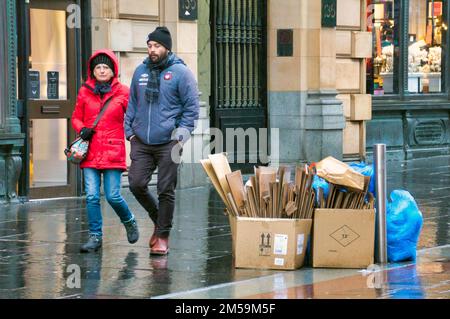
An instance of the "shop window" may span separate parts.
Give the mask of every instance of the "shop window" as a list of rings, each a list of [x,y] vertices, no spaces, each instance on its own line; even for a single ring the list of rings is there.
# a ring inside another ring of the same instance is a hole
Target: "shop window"
[[[441,59],[442,53],[442,40],[443,42],[442,32],[448,28],[443,20],[443,2],[430,0],[409,0],[409,28],[408,63],[408,92],[411,94],[425,94],[442,92],[442,84],[441,77],[442,63]]]
[[[368,31],[371,31],[373,35],[373,58],[367,60],[367,91],[375,95],[393,94],[398,93],[398,79],[399,47],[399,1],[393,1],[384,0],[372,1],[368,0]]]

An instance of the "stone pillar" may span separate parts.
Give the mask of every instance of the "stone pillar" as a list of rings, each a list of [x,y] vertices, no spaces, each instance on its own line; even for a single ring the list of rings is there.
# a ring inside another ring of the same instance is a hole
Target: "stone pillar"
[[[321,28],[321,1],[313,0],[269,0],[269,4],[268,89],[268,109],[270,128],[279,128],[280,144],[280,164],[293,164],[303,161],[317,161],[328,155],[332,155],[340,159],[342,158],[344,118],[342,104],[336,97],[338,93],[336,89],[336,39],[335,28]],[[277,32],[281,29],[293,29],[293,56],[278,56],[277,49]]]
[[[305,132],[303,150],[307,161],[316,162],[328,156],[332,156],[342,160],[343,152],[343,130],[345,126],[345,121],[343,115],[343,109],[341,101],[336,99],[337,90],[321,91],[309,91],[306,106],[306,111],[304,125]]]
[[[301,25],[300,23],[301,1],[291,0],[268,0],[268,75],[268,115],[269,129],[279,129],[279,157],[278,161],[280,165],[285,164],[294,164],[304,158],[301,147],[303,143],[303,120],[302,116],[303,108],[307,95],[304,79],[301,77],[302,71],[301,60],[302,48],[300,44],[300,38]],[[277,51],[277,35],[279,30],[287,30],[293,31],[293,51],[292,56],[278,56]],[[274,154],[271,154],[271,162],[275,164],[277,160],[273,158]],[[271,140],[272,143],[276,142]]]
[[[0,36],[6,41],[1,41],[0,46],[0,203],[17,201],[17,186],[22,166],[21,153],[21,148],[24,144],[24,135],[21,133],[20,124],[17,114],[16,83],[16,11],[14,0],[7,0],[0,3]]]
[[[306,72],[307,84],[307,96],[304,117],[304,138],[302,148],[305,160],[314,162],[331,155],[341,160],[343,156],[343,130],[345,126],[345,121],[342,103],[337,97],[338,93],[336,89],[336,30],[332,28],[321,28],[321,2],[312,0],[302,1],[301,11],[303,20],[301,34],[302,38],[300,46],[306,47],[302,59],[303,72]]]

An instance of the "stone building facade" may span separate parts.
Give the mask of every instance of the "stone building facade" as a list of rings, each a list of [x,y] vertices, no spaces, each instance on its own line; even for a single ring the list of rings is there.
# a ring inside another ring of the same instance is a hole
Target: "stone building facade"
[[[366,154],[366,121],[371,120],[371,96],[366,93],[366,59],[372,57],[372,36],[366,25],[366,1],[356,0],[323,1],[309,0],[206,0],[190,1],[168,0],[55,0],[30,0],[29,4],[14,7],[15,1],[7,0],[9,18],[0,27],[0,31],[11,38],[7,48],[0,47],[1,68],[16,64],[12,63],[18,55],[17,74],[33,88],[32,76],[40,75],[40,89],[49,88],[50,78],[44,83],[46,70],[29,75],[24,58],[27,45],[14,37],[15,31],[9,26],[16,26],[19,35],[27,35],[24,26],[27,20],[32,25],[44,9],[50,15],[56,10],[65,11],[67,21],[74,19],[76,27],[66,29],[67,54],[73,54],[74,64],[67,63],[60,72],[60,79],[67,68],[67,83],[58,82],[62,91],[73,83],[74,93],[83,81],[87,58],[95,49],[108,48],[115,52],[120,61],[120,81],[129,85],[134,70],[146,56],[146,35],[158,25],[166,25],[173,35],[173,51],[183,59],[194,73],[199,83],[201,110],[198,126],[184,154],[185,160],[180,167],[179,186],[183,188],[205,185],[208,181],[198,162],[187,157],[189,153],[206,154],[216,149],[210,149],[210,128],[222,125],[229,128],[252,127],[278,129],[279,143],[279,158],[272,157],[267,164],[313,162],[330,155],[347,160],[364,159]],[[16,195],[4,190],[7,183],[17,185],[21,196],[35,198],[47,197],[51,193],[61,196],[81,195],[81,173],[71,166],[62,170],[64,191],[45,192],[45,187],[34,190],[30,179],[37,178],[38,162],[33,160],[32,134],[39,125],[45,130],[45,123],[59,124],[59,135],[66,135],[58,147],[75,137],[67,123],[70,119],[69,106],[65,112],[63,103],[37,98],[23,97],[27,86],[19,86],[18,93],[13,90],[14,71],[8,67],[8,72],[3,72],[0,123],[0,197],[5,200]],[[187,6],[197,14],[196,19],[184,19],[180,5]],[[38,68],[40,57],[33,56],[35,50],[30,55],[30,70]],[[335,24],[330,26],[323,23],[324,8]],[[15,113],[17,105],[30,112]],[[22,179],[12,178],[17,170],[21,171]],[[63,186],[46,183],[56,190]],[[69,105],[72,91],[67,88]],[[41,25],[51,22],[46,20],[40,20]],[[31,40],[36,37],[31,27]],[[223,101],[229,108],[221,109]]]

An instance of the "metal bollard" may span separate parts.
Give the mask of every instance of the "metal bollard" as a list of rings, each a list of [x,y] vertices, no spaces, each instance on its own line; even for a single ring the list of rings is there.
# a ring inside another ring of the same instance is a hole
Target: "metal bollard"
[[[376,234],[375,255],[377,263],[387,263],[387,249],[386,226],[386,195],[387,191],[386,166],[386,144],[374,144],[374,162],[376,182]]]

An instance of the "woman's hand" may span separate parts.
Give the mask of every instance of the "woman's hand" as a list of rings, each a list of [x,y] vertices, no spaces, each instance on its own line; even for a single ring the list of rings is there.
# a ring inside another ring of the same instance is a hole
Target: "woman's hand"
[[[88,141],[91,139],[95,131],[91,128],[83,127],[80,132],[80,136],[83,140]]]

